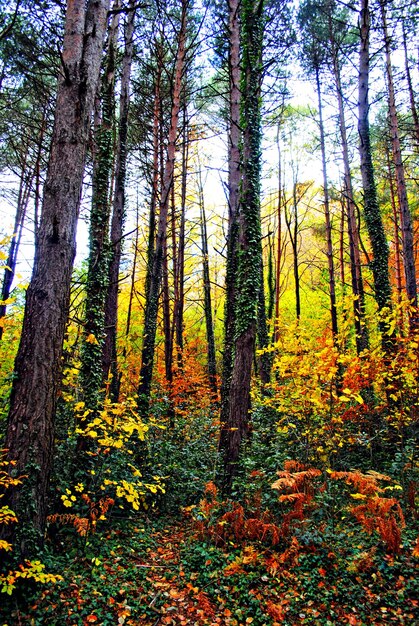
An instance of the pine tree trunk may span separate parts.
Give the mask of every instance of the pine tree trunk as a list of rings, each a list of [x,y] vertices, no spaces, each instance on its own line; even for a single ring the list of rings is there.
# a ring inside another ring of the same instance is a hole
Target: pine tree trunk
[[[207,344],[207,364],[208,376],[210,387],[215,399],[217,395],[216,351],[215,348],[215,341],[212,308],[209,256],[207,226],[200,166],[199,167],[198,175],[199,185],[198,191],[200,210],[201,240],[202,264],[204,295],[204,308],[206,328]]]
[[[0,309],[0,319],[2,323],[0,326],[0,340],[2,339],[4,330],[3,324],[3,320],[6,315],[7,304],[6,303],[10,296],[12,284],[14,278],[20,241],[30,197],[30,191],[33,179],[33,173],[29,171],[29,167],[27,163],[25,155],[21,173],[17,201],[13,233],[5,266],[2,286],[0,300],[1,298]]]
[[[117,402],[119,397],[120,377],[117,360],[117,334],[119,273],[122,251],[122,242],[126,211],[125,188],[127,156],[127,142],[130,96],[129,92],[133,51],[133,41],[135,10],[135,0],[131,0],[129,7],[130,11],[125,26],[125,49],[122,64],[119,121],[116,151],[115,186],[110,238],[111,248],[111,256],[109,268],[109,283],[105,306],[105,330],[106,334],[103,353],[103,376],[106,381],[110,372],[112,376],[110,388],[111,401]]]
[[[183,136],[182,151],[181,182],[181,195],[180,218],[177,254],[174,246],[173,251],[176,264],[176,271],[174,272],[175,282],[174,325],[177,353],[177,365],[181,371],[183,367],[183,353],[184,343],[183,339],[184,327],[185,276],[185,233],[187,180],[188,170],[189,137],[186,106],[184,107],[183,114],[183,127],[182,132]]]
[[[262,77],[262,20],[263,2],[244,0],[241,5],[243,58],[242,62],[240,119],[243,132],[242,165],[243,164],[239,203],[239,224],[238,259],[236,307],[234,359],[230,385],[229,412],[227,426],[227,444],[224,451],[224,476],[223,487],[225,493],[230,494],[233,480],[237,473],[241,444],[249,430],[250,390],[251,376],[257,328],[257,311],[260,288],[260,270],[262,262],[261,247],[260,202],[261,148],[261,96],[260,89]]]
[[[48,502],[48,488],[52,465],[54,438],[54,424],[57,390],[60,379],[62,347],[67,319],[72,269],[76,249],[75,236],[80,203],[91,115],[98,80],[109,0],[92,0],[86,5],[84,0],[68,1],[65,28],[63,55],[65,73],[59,85],[52,142],[44,191],[42,215],[31,283],[27,291],[25,313],[20,344],[15,364],[15,375],[11,396],[5,444],[9,458],[16,461],[15,471],[17,475],[27,475],[22,484],[9,490],[1,503],[10,505],[19,518],[21,531],[17,548],[25,556],[34,552],[43,542]]]
[[[419,151],[419,117],[415,100],[415,92],[414,92],[410,68],[409,63],[407,47],[407,41],[405,21],[406,20],[402,19],[403,39],[403,45],[406,77],[408,88],[410,107],[411,112],[413,120],[414,137],[416,144],[416,150]]]
[[[138,391],[138,404],[140,411],[146,414],[148,410],[150,397],[154,358],[158,305],[162,276],[163,251],[166,234],[170,192],[173,182],[174,165],[181,92],[185,66],[186,44],[186,25],[188,0],[182,0],[181,24],[178,39],[172,96],[171,119],[168,140],[167,157],[164,169],[159,209],[160,209],[155,248],[152,261],[152,266],[148,268],[146,303],[143,336],[142,361]]]
[[[276,210],[277,214],[277,234],[275,284],[276,288],[275,299],[274,342],[279,341],[279,312],[281,289],[281,270],[283,258],[282,224],[282,197],[283,192],[282,185],[282,165],[280,141],[280,122],[278,122],[276,141],[277,141],[278,159],[278,198]]]
[[[356,208],[354,200],[348,145],[344,107],[343,94],[338,55],[338,51],[334,49],[333,69],[339,113],[339,126],[341,141],[343,162],[344,166],[344,190],[349,239],[350,263],[352,291],[354,298],[353,308],[354,312],[355,338],[356,342],[357,354],[368,348],[369,343],[368,332],[365,322],[365,299],[359,243],[358,226],[356,215]]]
[[[109,33],[106,63],[99,95],[99,121],[95,129],[94,141],[95,145],[92,184],[92,202],[90,219],[88,268],[87,275],[84,326],[84,339],[81,349],[81,369],[80,376],[86,408],[95,411],[100,410],[103,400],[103,354],[105,334],[105,303],[108,290],[110,245],[109,240],[110,205],[109,192],[113,161],[115,60],[119,18],[119,13],[113,17]],[[118,8],[120,0],[115,0],[114,7]]]
[[[37,246],[37,213],[36,209],[38,201],[39,183],[41,158],[43,150],[45,150],[44,137],[46,126],[46,114],[44,110],[37,145],[37,150],[35,162],[32,169],[27,161],[27,150],[25,155],[21,173],[13,232],[13,236],[10,245],[5,267],[0,299],[3,302],[0,305],[0,321],[6,316],[7,304],[3,303],[9,299],[16,268],[19,249],[25,223],[26,213],[30,198],[32,186],[35,180],[35,205],[34,228],[34,245]],[[4,330],[3,324],[0,327],[0,340],[2,339]]]
[[[240,0],[228,0],[228,7],[229,15],[228,24],[229,50],[228,54],[229,70],[229,111],[228,134],[228,205],[229,211],[228,220],[226,279],[225,284],[226,292],[224,316],[224,336],[221,389],[220,428],[219,450],[225,452],[228,438],[227,425],[229,412],[230,394],[230,387],[234,355],[234,332],[236,299],[235,278],[237,271],[238,213],[239,189],[241,175],[240,168],[240,73]]]
[[[361,8],[359,25],[361,38],[359,55],[358,108],[359,117],[358,126],[362,182],[364,197],[364,215],[373,252],[373,259],[371,263],[374,282],[374,291],[379,310],[391,306],[391,290],[388,265],[389,251],[377,197],[370,139],[369,118],[369,100],[368,96],[369,80],[369,42],[370,18],[368,0],[361,0]],[[386,331],[382,324],[382,329]]]
[[[329,280],[329,292],[332,334],[335,343],[337,339],[338,329],[338,323],[336,301],[335,276],[333,253],[332,232],[332,228],[330,214],[330,208],[328,187],[327,172],[325,137],[323,121],[323,111],[321,95],[321,87],[320,82],[319,69],[316,67],[316,82],[319,110],[319,119],[320,139],[322,159],[323,181],[324,206],[326,230],[327,252]]]
[[[399,204],[405,279],[407,296],[411,305],[414,307],[414,312],[410,312],[410,322],[413,329],[418,323],[417,307],[418,303],[417,292],[412,219],[408,202],[403,162],[401,151],[400,136],[395,99],[395,93],[391,61],[390,42],[388,31],[385,6],[380,0],[381,14],[384,33],[384,38],[386,62],[386,69],[388,93],[388,100],[390,131],[393,159],[395,168],[397,193]]]

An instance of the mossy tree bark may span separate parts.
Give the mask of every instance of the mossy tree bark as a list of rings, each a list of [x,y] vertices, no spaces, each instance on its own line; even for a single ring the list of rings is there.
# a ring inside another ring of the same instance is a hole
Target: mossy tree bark
[[[135,13],[135,0],[130,0],[129,11],[124,30],[125,48],[122,63],[118,131],[116,150],[115,177],[115,185],[110,235],[111,251],[109,270],[108,288],[106,296],[105,311],[105,338],[103,350],[103,377],[105,381],[111,373],[110,396],[113,401],[117,402],[119,397],[120,377],[117,360],[117,337],[119,273],[122,251],[122,243],[126,212],[126,200],[125,196],[127,155],[127,143],[130,97],[130,82],[133,53],[133,40]]]
[[[107,54],[99,97],[98,121],[94,135],[94,155],[89,240],[89,249],[84,322],[84,335],[81,350],[81,386],[86,407],[94,412],[100,409],[103,402],[103,367],[102,363],[105,337],[105,303],[108,290],[110,250],[109,238],[110,204],[109,194],[114,155],[115,61],[119,20],[119,13],[113,17],[109,33]],[[119,0],[115,0],[114,7],[119,9]]]
[[[359,21],[360,37],[359,63],[358,98],[358,127],[362,182],[364,198],[364,215],[373,253],[373,259],[371,263],[373,273],[375,298],[380,311],[385,308],[391,306],[391,289],[389,277],[389,249],[378,202],[372,158],[369,121],[369,66],[370,62],[369,47],[370,16],[368,0],[361,0],[361,8]],[[385,326],[381,325],[385,333]]]
[[[241,445],[249,430],[250,390],[251,376],[257,329],[257,316],[258,302],[261,284],[261,268],[262,260],[260,210],[261,138],[261,96],[263,21],[263,0],[243,0],[241,4],[241,35],[242,57],[240,124],[243,133],[242,146],[242,175],[239,199],[239,217],[238,262],[236,283],[234,358],[229,391],[229,409],[225,440],[223,489],[225,493],[230,494],[233,480],[237,473]]]
[[[52,141],[43,199],[43,205],[31,284],[27,292],[22,334],[15,365],[15,375],[11,395],[5,446],[9,450],[8,457],[16,461],[13,473],[27,476],[22,484],[9,489],[3,502],[8,504],[18,515],[21,531],[16,548],[26,557],[43,544],[48,502],[48,491],[53,455],[56,400],[61,371],[61,359],[70,293],[71,276],[76,247],[75,239],[85,164],[85,157],[89,136],[90,121],[99,73],[109,5],[109,0],[70,0],[67,5],[62,57],[65,70],[59,84]]]
[[[228,0],[228,43],[229,96],[228,143],[228,232],[227,237],[226,292],[224,319],[224,346],[222,366],[220,421],[220,430],[219,449],[224,455],[226,450],[228,435],[227,426],[229,411],[231,375],[232,375],[234,352],[234,334],[236,294],[235,279],[237,270],[238,218],[239,188],[240,184],[240,81],[240,0]]]

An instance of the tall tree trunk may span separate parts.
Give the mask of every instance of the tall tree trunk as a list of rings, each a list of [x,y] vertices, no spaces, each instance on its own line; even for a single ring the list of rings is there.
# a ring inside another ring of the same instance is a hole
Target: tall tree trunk
[[[165,378],[171,388],[173,381],[173,349],[172,336],[171,313],[169,287],[168,256],[168,252],[167,239],[165,239],[164,246],[162,268],[162,283],[163,315],[164,348],[165,372]]]
[[[63,51],[62,55],[65,71],[59,85],[52,142],[44,191],[42,215],[31,283],[27,291],[25,313],[21,338],[15,365],[15,375],[11,395],[5,446],[9,450],[8,457],[16,461],[15,472],[27,476],[22,484],[9,489],[2,502],[8,504],[18,516],[22,530],[18,547],[23,555],[32,554],[43,541],[47,510],[47,498],[53,455],[55,410],[58,385],[60,380],[62,348],[67,318],[72,270],[76,247],[75,236],[80,203],[91,115],[99,74],[109,0],[90,0],[86,5],[85,0],[68,0]]]
[[[240,0],[228,0],[228,32],[229,102],[228,141],[228,205],[229,211],[228,220],[226,279],[225,284],[226,289],[224,319],[224,347],[222,367],[219,450],[225,453],[228,441],[228,433],[227,428],[230,399],[230,388],[234,354],[234,332],[236,297],[235,278],[237,271],[238,216],[239,188],[241,175],[240,168],[240,73]]]
[[[354,314],[355,335],[357,355],[367,348],[369,344],[368,331],[365,321],[365,299],[359,241],[358,228],[352,182],[344,106],[344,101],[338,52],[333,39],[333,72],[335,83],[339,114],[339,123],[344,169],[344,198],[346,209],[349,239],[350,263],[352,291],[354,298],[353,304]]]
[[[271,367],[272,363],[271,353],[263,350],[269,346],[269,337],[266,311],[266,307],[264,283],[264,272],[263,255],[261,249],[260,268],[260,284],[258,297],[257,320],[257,341],[258,349],[263,351],[257,358],[257,364],[258,374],[263,387],[269,384],[270,380]]]
[[[330,215],[330,207],[328,187],[326,154],[325,137],[323,119],[323,111],[321,95],[321,90],[319,68],[316,66],[316,86],[318,99],[319,113],[319,121],[320,139],[322,159],[323,181],[324,206],[326,230],[327,252],[329,280],[329,294],[332,332],[334,341],[336,344],[338,331],[338,323],[336,301],[335,276],[333,253],[332,232],[332,227]]]
[[[132,309],[133,299],[135,291],[136,271],[138,252],[139,216],[138,197],[137,195],[136,218],[135,240],[134,243],[134,255],[132,267],[131,277],[130,292],[127,313],[127,317],[125,331],[125,335],[126,339],[129,337],[131,325]]]
[[[188,6],[188,0],[182,0],[181,23],[178,39],[172,95],[171,119],[167,147],[167,157],[164,169],[160,202],[160,209],[155,249],[152,261],[152,266],[147,269],[147,275],[146,284],[147,288],[143,338],[142,361],[138,391],[138,406],[143,413],[147,413],[150,399],[156,335],[158,303],[162,277],[162,269],[164,242],[166,237],[168,212],[170,192],[173,181],[176,143],[181,93],[185,66],[186,46],[186,26]]]
[[[24,227],[27,210],[34,182],[35,186],[34,245],[37,246],[37,228],[38,224],[37,215],[37,211],[39,188],[39,182],[42,154],[45,147],[44,142],[44,138],[46,127],[46,113],[44,110],[43,113],[37,144],[35,163],[32,168],[28,163],[28,154],[25,155],[21,173],[13,232],[13,236],[10,245],[5,267],[0,300],[1,298],[0,311],[0,321],[6,316],[7,304],[3,304],[9,299],[16,268],[19,249]],[[0,327],[0,340],[2,339],[4,330],[3,324]]]
[[[391,306],[391,290],[388,265],[389,251],[377,197],[370,139],[369,118],[369,100],[368,96],[369,82],[369,43],[370,17],[368,0],[361,0],[361,7],[359,23],[360,29],[360,35],[358,97],[358,111],[359,115],[358,126],[362,182],[364,197],[364,215],[373,252],[373,259],[371,263],[374,282],[374,291],[379,310]],[[385,333],[385,325],[381,324],[381,328]]]
[[[81,349],[81,386],[86,407],[93,411],[100,410],[103,399],[102,391],[103,383],[103,354],[105,334],[105,303],[108,290],[109,272],[109,257],[110,251],[109,238],[110,205],[109,192],[113,160],[114,114],[115,60],[119,20],[119,13],[113,16],[109,31],[107,57],[99,98],[99,122],[95,130],[94,142],[95,146],[92,185],[92,203],[90,219],[88,268],[87,275],[84,326],[84,339]],[[119,0],[115,0],[113,7],[119,9]]]
[[[243,438],[247,436],[249,428],[250,392],[251,375],[257,327],[257,309],[260,290],[261,246],[260,203],[261,141],[261,115],[262,43],[263,33],[262,22],[263,2],[258,0],[243,0],[241,4],[243,58],[242,62],[240,119],[243,132],[242,162],[243,166],[239,203],[239,223],[240,227],[239,240],[236,305],[238,314],[235,321],[234,363],[231,376],[226,448],[224,452],[224,478],[223,485],[225,493],[231,493],[232,482],[237,473],[240,450]]]
[[[388,148],[386,141],[386,157],[390,196],[392,209],[394,229],[394,236],[395,258],[394,263],[397,294],[397,300],[400,305],[402,301],[403,286],[402,271],[402,262],[400,244],[399,212],[396,200],[396,193],[394,187],[393,173],[391,163],[389,146]]]
[[[417,292],[412,219],[408,202],[403,162],[401,153],[400,136],[395,98],[395,93],[390,48],[390,38],[388,32],[386,12],[384,2],[380,0],[381,13],[384,36],[388,97],[389,119],[392,151],[396,177],[396,185],[399,204],[405,279],[407,296],[411,305],[415,308],[410,314],[410,322],[413,329],[418,323],[417,307],[418,303]]]
[[[124,36],[125,40],[125,49],[122,64],[119,119],[116,152],[115,179],[115,186],[110,236],[111,254],[109,269],[108,289],[105,306],[105,330],[106,334],[103,351],[103,376],[105,381],[111,372],[110,394],[112,401],[117,402],[119,397],[120,377],[117,360],[117,331],[118,309],[119,274],[122,250],[123,231],[126,213],[125,185],[126,181],[127,142],[130,96],[129,92],[133,51],[133,39],[135,12],[135,0],[130,0],[129,9],[130,9],[125,26]]]
[[[294,292],[295,290],[295,309],[297,322],[299,321],[301,316],[300,278],[299,273],[298,227],[298,203],[297,190],[298,184],[296,180],[293,182],[292,201],[292,214],[285,211],[285,221],[291,245],[293,260]]]
[[[207,366],[209,383],[215,399],[217,395],[217,382],[215,341],[212,309],[211,288],[209,260],[207,225],[202,180],[201,169],[199,164],[198,175],[198,192],[200,211],[201,241],[202,264],[204,295],[204,310],[206,327],[207,345]]]
[[[416,150],[419,151],[419,117],[415,100],[415,94],[413,86],[407,48],[407,38],[405,20],[402,18],[403,40],[404,59],[405,65],[405,72],[408,88],[410,107],[413,119],[414,137],[416,144]]]
[[[177,363],[180,370],[183,368],[183,353],[184,343],[183,339],[184,327],[184,318],[185,280],[184,276],[185,272],[185,236],[186,214],[186,201],[189,147],[189,135],[186,106],[185,105],[183,110],[182,147],[181,186],[180,220],[177,252],[173,248],[174,258],[176,260],[175,285],[174,320],[174,324],[177,352]]]
[[[282,224],[282,200],[283,196],[282,179],[282,165],[280,141],[280,121],[278,121],[277,133],[276,137],[278,156],[278,198],[276,210],[277,212],[277,243],[276,260],[275,283],[276,287],[275,302],[274,340],[279,342],[279,312],[281,289],[281,270],[283,258]]]
[[[15,274],[18,252],[27,209],[29,203],[31,187],[33,179],[33,172],[31,172],[27,163],[27,155],[25,155],[24,163],[22,164],[15,216],[13,233],[5,266],[1,292],[0,315],[2,322],[0,326],[0,340],[2,339],[4,329],[3,324],[3,320],[6,315],[7,304],[6,303],[10,296],[12,284]]]

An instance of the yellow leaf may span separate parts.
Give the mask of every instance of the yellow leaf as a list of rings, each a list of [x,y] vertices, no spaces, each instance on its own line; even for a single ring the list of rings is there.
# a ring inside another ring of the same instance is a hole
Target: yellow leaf
[[[350,494],[351,497],[355,499],[362,500],[360,499],[365,499],[368,497],[364,494],[358,493],[353,493],[355,494]]]
[[[94,334],[90,333],[86,338],[86,342],[92,344],[98,345],[99,343]]]

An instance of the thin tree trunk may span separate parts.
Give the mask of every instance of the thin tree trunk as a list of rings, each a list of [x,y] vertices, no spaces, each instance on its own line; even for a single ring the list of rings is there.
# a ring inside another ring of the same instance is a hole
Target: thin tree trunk
[[[27,475],[23,483],[8,490],[2,502],[9,505],[19,518],[21,531],[16,548],[25,556],[36,551],[36,547],[43,544],[48,501],[47,497],[53,457],[55,410],[58,385],[60,380],[62,348],[67,318],[73,262],[76,250],[75,235],[80,203],[91,114],[98,81],[109,0],[91,0],[86,4],[84,0],[68,1],[62,55],[65,71],[58,89],[53,136],[44,191],[42,215],[31,283],[27,291],[25,313],[21,338],[15,365],[15,373],[11,396],[5,444],[9,458],[17,461],[14,470],[17,475]]]
[[[25,158],[22,168],[20,179],[17,202],[14,225],[13,233],[5,266],[4,274],[1,293],[0,314],[0,319],[2,322],[0,326],[0,340],[2,339],[4,329],[3,320],[6,315],[7,301],[10,296],[12,284],[14,278],[21,235],[25,219],[27,209],[30,197],[30,191],[33,178],[33,174],[27,170],[27,154]]]
[[[286,211],[285,216],[285,220],[290,240],[293,258],[293,272],[294,280],[295,302],[296,319],[299,321],[301,316],[300,280],[299,271],[298,246],[298,209],[297,186],[297,182],[294,181],[292,194],[293,216]]]
[[[185,65],[186,45],[186,23],[188,4],[188,0],[182,0],[181,25],[178,38],[178,46],[176,57],[170,127],[169,132],[167,151],[167,158],[164,169],[160,202],[160,210],[155,249],[152,266],[148,268],[146,303],[143,337],[142,361],[138,391],[138,406],[142,412],[147,413],[150,399],[156,335],[158,303],[162,277],[163,248],[166,236],[169,201],[171,187],[173,183],[173,179],[178,122],[180,107],[180,99]]]
[[[130,292],[128,305],[126,325],[125,332],[125,336],[127,339],[130,333],[132,311],[132,307],[135,288],[136,271],[138,252],[138,244],[139,222],[139,215],[138,198],[137,196],[136,217],[136,227],[135,232],[134,251],[134,255],[132,268],[131,279]]]
[[[258,374],[263,387],[269,384],[270,380],[271,366],[272,364],[271,353],[262,350],[267,348],[269,344],[269,337],[266,313],[266,308],[264,282],[264,273],[263,256],[261,250],[260,269],[260,283],[258,299],[257,330],[257,341],[258,349],[263,351],[257,358],[257,364]]]
[[[119,274],[122,251],[122,242],[126,211],[125,206],[126,202],[125,193],[127,157],[127,142],[130,96],[129,92],[133,51],[133,39],[135,12],[135,0],[131,0],[129,6],[130,10],[125,27],[125,49],[122,64],[119,121],[118,134],[116,150],[115,187],[110,237],[111,249],[111,257],[109,267],[108,289],[105,306],[105,330],[106,334],[103,353],[103,377],[105,382],[111,372],[110,394],[112,401],[117,402],[119,397],[120,377],[117,360],[117,331],[118,309]]]
[[[185,231],[186,209],[187,176],[188,172],[189,134],[186,113],[186,107],[184,107],[183,116],[183,132],[182,155],[181,178],[181,197],[180,218],[178,244],[178,250],[176,255],[174,250],[176,261],[175,284],[174,323],[177,351],[177,363],[180,370],[183,368],[183,353],[184,343],[183,339],[184,327],[184,318],[185,280],[184,276],[185,270]]]
[[[403,287],[402,270],[402,263],[400,243],[399,213],[396,201],[396,193],[394,188],[393,173],[391,163],[389,150],[386,143],[386,157],[388,177],[392,210],[393,216],[394,232],[395,259],[394,263],[398,304],[401,304],[402,300]]]
[[[281,290],[281,269],[283,253],[282,232],[282,164],[280,142],[279,138],[280,126],[280,122],[278,122],[276,141],[277,141],[278,159],[278,190],[277,213],[277,250],[276,265],[275,282],[276,288],[275,305],[274,340],[279,342],[279,310]]]
[[[412,219],[408,202],[403,162],[401,153],[400,136],[395,99],[395,93],[391,61],[390,42],[388,31],[386,13],[384,3],[380,0],[381,13],[384,36],[388,93],[388,101],[390,130],[393,160],[395,168],[397,193],[399,204],[405,278],[407,296],[411,305],[414,307],[414,311],[410,313],[410,321],[412,328],[415,328],[418,322],[417,307],[418,303],[417,292]]]
[[[412,115],[414,126],[414,136],[416,144],[416,150],[419,151],[419,117],[416,105],[415,98],[415,92],[414,92],[409,62],[407,47],[407,41],[405,21],[406,20],[402,19],[403,41],[403,45],[405,66],[405,70],[409,96],[410,108]]]
[[[349,240],[350,262],[352,291],[354,298],[353,303],[356,347],[358,355],[369,346],[368,330],[365,321],[365,299],[359,243],[358,226],[356,215],[356,208],[353,193],[352,178],[350,164],[342,87],[338,55],[338,51],[334,48],[333,61],[333,69],[339,113],[339,125],[341,140],[344,169],[344,199],[347,211],[347,217]]]
[[[201,241],[202,264],[204,295],[204,308],[206,328],[207,344],[207,361],[208,377],[211,389],[215,399],[217,396],[217,381],[215,340],[212,310],[211,288],[207,226],[202,182],[201,169],[199,164],[198,175],[198,192],[200,211]]]
[[[319,121],[320,139],[322,159],[323,181],[324,206],[326,230],[327,252],[329,280],[329,292],[332,333],[335,344],[337,340],[338,328],[338,323],[336,301],[335,276],[333,253],[332,232],[332,228],[330,214],[330,206],[328,189],[327,170],[326,153],[325,138],[323,120],[323,111],[321,95],[321,87],[320,82],[319,69],[316,67],[316,85],[318,98],[319,112]]]
[[[170,388],[173,382],[173,353],[172,332],[169,287],[168,262],[168,255],[167,238],[164,244],[162,271],[162,287],[163,309],[163,321],[164,343],[165,376],[166,380]]]

